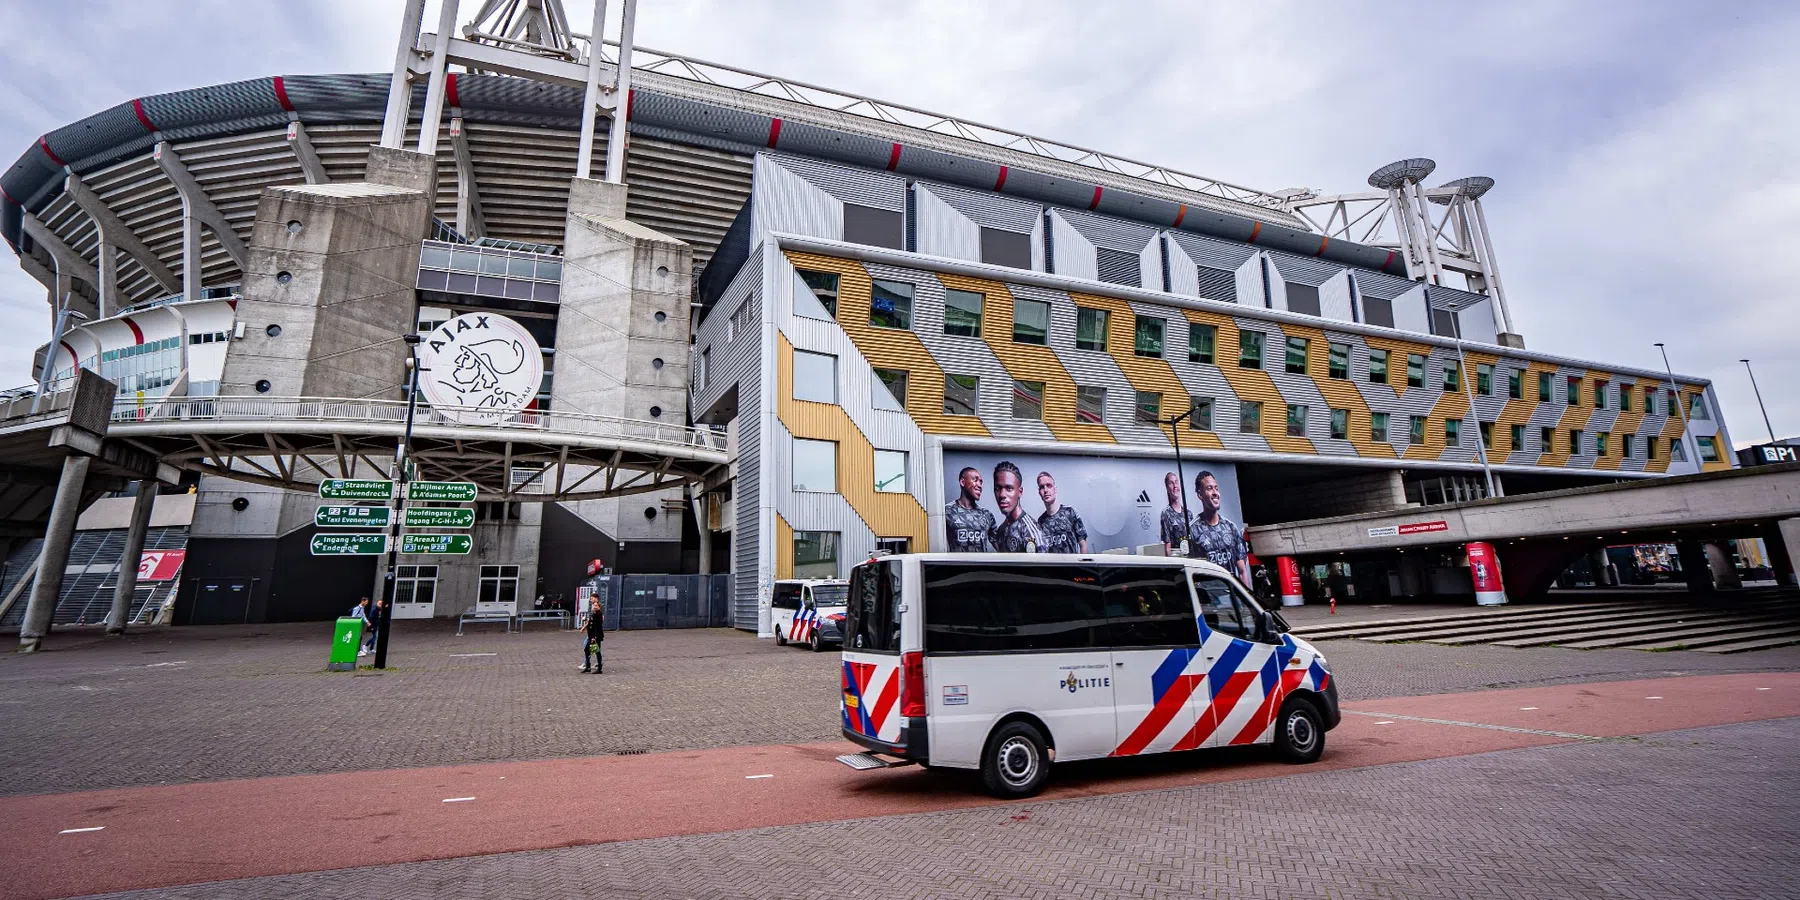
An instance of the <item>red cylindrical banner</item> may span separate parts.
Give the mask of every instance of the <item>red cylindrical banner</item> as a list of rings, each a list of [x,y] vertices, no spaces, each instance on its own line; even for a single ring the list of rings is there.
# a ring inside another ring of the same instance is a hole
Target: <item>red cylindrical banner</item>
[[[1304,599],[1299,568],[1293,557],[1283,556],[1277,558],[1277,568],[1282,602],[1282,606],[1299,606],[1304,604]]]
[[[1484,542],[1474,542],[1466,545],[1474,590],[1478,605],[1499,605],[1507,602],[1496,552],[1492,545]]]

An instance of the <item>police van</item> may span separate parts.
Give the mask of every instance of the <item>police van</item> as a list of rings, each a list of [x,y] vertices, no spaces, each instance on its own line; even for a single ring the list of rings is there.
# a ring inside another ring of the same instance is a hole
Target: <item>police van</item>
[[[841,644],[848,583],[842,580],[802,579],[775,581],[770,603],[773,632],[778,645],[798,643],[816,652],[828,645]]]
[[[1002,797],[1027,797],[1042,788],[1052,763],[1234,745],[1271,744],[1280,759],[1311,763],[1323,753],[1325,733],[1340,722],[1337,690],[1324,657],[1310,644],[1289,634],[1279,615],[1262,610],[1225,570],[1206,561],[1164,557],[959,553],[898,555],[871,559],[851,572],[842,662],[842,734],[869,751],[838,758],[856,769],[912,764],[980,770],[988,790]]]

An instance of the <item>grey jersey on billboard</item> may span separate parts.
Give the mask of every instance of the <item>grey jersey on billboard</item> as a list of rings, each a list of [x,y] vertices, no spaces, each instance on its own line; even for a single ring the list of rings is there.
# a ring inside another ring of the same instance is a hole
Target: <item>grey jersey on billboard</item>
[[[1193,541],[1191,553],[1196,558],[1204,558],[1234,573],[1238,563],[1244,560],[1248,551],[1241,528],[1221,515],[1214,525],[1209,526],[1197,516],[1192,523],[1190,534]]]
[[[1189,536],[1190,532],[1184,519],[1182,510],[1170,507],[1165,507],[1161,514],[1160,525],[1160,534],[1162,542],[1171,546],[1178,546],[1183,539]]]
[[[948,548],[949,552],[982,552],[991,550],[990,536],[995,526],[995,519],[991,511],[977,507],[973,508],[965,507],[954,501],[946,506],[945,513]]]
[[[1043,553],[1080,553],[1080,542],[1089,539],[1080,515],[1072,508],[1065,505],[1059,507],[1055,514],[1045,513],[1037,520],[1043,536],[1043,543],[1039,546]]]
[[[1035,521],[1027,515],[1021,515],[1016,519],[1003,521],[993,529],[991,539],[994,549],[998,552],[1011,553],[1034,552],[1047,552],[1045,537]]]

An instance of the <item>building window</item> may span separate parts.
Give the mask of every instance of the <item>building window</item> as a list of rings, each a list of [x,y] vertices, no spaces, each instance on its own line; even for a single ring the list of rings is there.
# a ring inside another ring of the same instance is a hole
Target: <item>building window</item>
[[[434,603],[439,569],[438,565],[396,566],[395,596],[394,601],[398,603],[415,603],[430,604]]]
[[[1087,424],[1104,424],[1105,387],[1089,386],[1077,386],[1075,418],[1078,423]]]
[[[1626,458],[1631,458],[1635,453],[1635,435],[1628,433],[1621,435],[1621,455]]]
[[[836,578],[838,574],[837,562],[839,539],[839,532],[795,531],[793,535],[793,568],[792,575],[796,578]]]
[[[873,382],[871,386],[873,405],[876,409],[904,410],[907,390],[908,374],[905,370],[874,368],[873,373]]]
[[[876,492],[901,493],[908,493],[908,453],[901,451],[875,449],[873,453],[874,473],[874,484]]]
[[[1409,443],[1415,445],[1424,444],[1427,422],[1427,416],[1414,415],[1409,418]]]
[[[520,566],[515,565],[484,565],[480,567],[478,587],[478,603],[511,605],[516,603],[517,597]]]
[[[1717,447],[1716,438],[1712,436],[1696,436],[1696,441],[1701,461],[1705,463],[1714,463],[1719,461],[1720,457]]]
[[[944,415],[972,416],[977,415],[978,388],[979,382],[977,376],[949,374],[945,375],[945,385],[943,411]]]
[[[1014,304],[1013,342],[1018,343],[1035,344],[1046,345],[1050,321],[1050,307],[1048,303],[1037,301],[1018,299]]]
[[[1348,418],[1349,410],[1333,408],[1330,412],[1330,423],[1331,437],[1340,440],[1347,439]]]
[[[1262,369],[1263,365],[1264,334],[1256,331],[1240,331],[1240,352],[1239,367],[1249,369]]]
[[[1701,394],[1696,393],[1690,395],[1689,418],[1695,420],[1709,420],[1709,416],[1707,406]]]
[[[844,241],[899,250],[904,249],[904,216],[902,211],[845,203],[842,207]]]
[[[909,283],[880,280],[873,280],[872,285],[870,325],[875,327],[899,329],[909,329],[914,291],[914,286]]]
[[[1263,404],[1259,401],[1243,401],[1240,407],[1240,418],[1239,431],[1245,433],[1260,433]]]
[[[1444,434],[1446,447],[1460,447],[1460,432],[1462,420],[1446,418],[1444,425]]]
[[[1545,453],[1550,453],[1554,452],[1554,428],[1546,426],[1540,428],[1540,443],[1541,451]]]
[[[1508,395],[1510,399],[1522,399],[1523,371],[1518,369],[1510,369],[1508,375]]]
[[[1421,354],[1409,354],[1407,358],[1407,383],[1409,387],[1422,387],[1425,379],[1425,369],[1426,357]]]
[[[1515,424],[1510,426],[1510,450],[1515,451],[1523,450],[1525,446],[1525,432],[1526,426],[1522,424]]]
[[[1371,350],[1369,356],[1369,367],[1368,382],[1384,384],[1388,382],[1388,372],[1389,352],[1385,350]]]
[[[1304,437],[1306,433],[1308,406],[1296,404],[1287,404],[1286,432],[1289,436],[1298,437]]]
[[[694,386],[696,391],[705,390],[710,367],[710,347],[702,350],[698,358],[694,375]]]
[[[1566,388],[1566,402],[1568,406],[1580,406],[1580,379],[1577,377],[1571,377],[1567,379]]]
[[[1029,234],[985,227],[981,227],[979,233],[981,261],[987,263],[1025,269],[1032,269],[1032,256],[1031,239]]]
[[[980,338],[983,311],[984,295],[979,293],[948,288],[945,293],[944,333],[948,335]]]
[[[1569,452],[1571,456],[1579,455],[1583,452],[1581,446],[1583,434],[1582,430],[1578,429],[1571,429],[1569,433]]]
[[[1460,370],[1458,362],[1446,360],[1443,364],[1443,375],[1442,388],[1443,392],[1448,393],[1460,391]]]
[[[795,350],[794,355],[792,392],[794,399],[822,403],[837,403],[836,384],[836,356]]]
[[[837,446],[836,442],[794,438],[792,453],[792,474],[793,490],[800,491],[837,493],[836,476],[836,458]]]
[[[1540,372],[1538,376],[1538,400],[1545,403],[1551,402],[1552,386],[1552,374],[1547,372]]]
[[[1481,396],[1491,396],[1493,392],[1493,377],[1494,369],[1492,365],[1478,363],[1476,393]]]
[[[1213,399],[1191,395],[1188,419],[1190,430],[1201,431],[1210,431],[1212,427],[1212,421]]]
[[[1291,374],[1306,374],[1309,342],[1306,338],[1288,337],[1285,342],[1285,371]]]
[[[1673,461],[1686,462],[1685,446],[1680,438],[1674,438],[1669,441],[1670,459]]]
[[[1100,281],[1134,287],[1141,287],[1143,278],[1141,257],[1137,254],[1114,250],[1107,248],[1095,248],[1097,275]]]
[[[1044,382],[1013,380],[1012,413],[1013,418],[1041,420],[1044,391]]]
[[[839,293],[839,275],[835,273],[813,271],[801,269],[796,271],[801,280],[811,291],[828,314],[835,317],[837,301]]]
[[[1643,392],[1643,410],[1646,415],[1654,415],[1656,412],[1656,402],[1655,404],[1656,393],[1655,389],[1646,386]]]
[[[1161,358],[1163,354],[1164,337],[1166,324],[1163,319],[1144,316],[1136,317],[1134,354],[1138,356]]]
[[[1645,446],[1645,454],[1647,460],[1656,460],[1656,452],[1657,440],[1655,436],[1646,437]]]
[[[1370,417],[1371,435],[1372,440],[1376,442],[1385,442],[1389,440],[1388,433],[1389,413],[1372,412]]]
[[[1602,409],[1606,408],[1607,391],[1607,382],[1595,380],[1593,390],[1593,405],[1595,409]]]
[[[1478,422],[1478,428],[1481,436],[1482,446],[1486,449],[1493,449],[1492,433],[1493,423],[1489,422]]]
[[[1595,450],[1597,456],[1602,457],[1607,456],[1609,452],[1609,444],[1610,432],[1602,431],[1596,433]]]
[[[1346,380],[1349,376],[1349,359],[1350,349],[1349,345],[1335,342],[1329,345],[1328,376],[1333,379]]]
[[[1189,323],[1188,360],[1194,363],[1213,364],[1216,341],[1216,328],[1212,325],[1197,323]]]
[[[1107,336],[1109,320],[1108,310],[1077,307],[1077,318],[1076,348],[1105,352],[1108,348]]]
[[[1160,409],[1161,393],[1140,391],[1136,393],[1135,412],[1135,420],[1138,424],[1151,425],[1161,425]]]
[[[1627,384],[1621,384],[1618,389],[1619,407],[1621,411],[1631,411],[1632,404],[1631,395],[1631,386]]]

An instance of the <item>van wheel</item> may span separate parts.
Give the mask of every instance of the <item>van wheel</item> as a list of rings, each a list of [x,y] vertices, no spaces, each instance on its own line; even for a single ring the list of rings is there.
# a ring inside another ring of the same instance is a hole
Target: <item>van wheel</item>
[[[1325,734],[1320,715],[1311,702],[1300,698],[1291,698],[1284,704],[1275,725],[1274,746],[1278,757],[1286,762],[1299,764],[1315,762],[1323,753]]]
[[[778,626],[774,630],[776,642],[778,646],[784,646],[787,644],[787,640]]]
[[[810,650],[816,653],[822,651],[823,647],[819,633],[816,630],[810,637],[808,643]]]
[[[1003,799],[1023,798],[1036,794],[1047,779],[1049,763],[1045,740],[1040,731],[1030,723],[1014,721],[1001,726],[989,739],[982,761],[982,778],[989,792]]]

